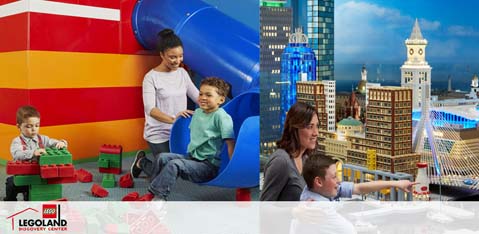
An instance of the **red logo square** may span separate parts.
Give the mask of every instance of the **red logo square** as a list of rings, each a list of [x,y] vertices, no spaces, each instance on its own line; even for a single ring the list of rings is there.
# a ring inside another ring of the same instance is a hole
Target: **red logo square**
[[[56,218],[57,216],[57,208],[55,204],[43,204],[42,211],[42,217],[45,218]]]

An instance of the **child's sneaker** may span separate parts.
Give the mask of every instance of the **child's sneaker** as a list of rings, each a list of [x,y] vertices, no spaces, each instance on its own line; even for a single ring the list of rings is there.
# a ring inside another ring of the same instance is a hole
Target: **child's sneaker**
[[[131,166],[130,171],[131,174],[133,178],[138,178],[142,171],[142,169],[136,166],[139,160],[145,157],[145,152],[141,150],[137,152],[134,160]]]

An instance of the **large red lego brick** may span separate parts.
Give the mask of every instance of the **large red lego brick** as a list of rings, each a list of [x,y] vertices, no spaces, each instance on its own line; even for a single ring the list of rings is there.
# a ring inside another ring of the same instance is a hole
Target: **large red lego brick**
[[[77,183],[77,178],[74,176],[70,177],[63,177],[51,178],[47,179],[47,184],[60,184],[73,183]]]
[[[48,178],[67,177],[74,177],[75,173],[75,172],[74,168],[72,164],[61,164],[57,165],[44,165],[40,167],[40,174],[42,178]]]
[[[121,154],[122,152],[122,146],[120,145],[115,145],[105,144],[100,147],[100,153],[111,154]]]
[[[121,168],[105,168],[99,167],[99,172],[102,173],[117,174],[121,174]]]
[[[56,165],[44,165],[40,167],[40,172],[41,178],[54,178],[58,177],[58,167],[57,169]]]
[[[82,169],[77,170],[76,172],[76,176],[79,182],[85,183],[92,182],[93,175],[89,172],[88,171],[81,168]]]
[[[137,192],[133,192],[129,193],[122,198],[122,201],[136,201],[139,197],[139,193]]]
[[[107,197],[108,195],[108,191],[104,188],[101,186],[97,184],[93,184],[93,186],[91,188],[91,192],[93,196],[100,197]]]
[[[249,189],[247,188],[239,188],[237,189],[236,190],[236,201],[251,201],[251,194]]]
[[[6,173],[10,175],[35,175],[40,174],[40,167],[38,163],[39,162],[19,161],[9,161],[6,166]]]
[[[119,182],[119,186],[122,188],[129,188],[133,187],[134,183],[134,182],[132,178],[130,173],[128,173],[124,175],[120,178]]]
[[[58,177],[75,177],[75,170],[73,165],[71,164],[67,164],[63,165],[57,165],[58,171]]]
[[[154,197],[155,196],[151,193],[147,193],[137,199],[137,201],[151,201]]]

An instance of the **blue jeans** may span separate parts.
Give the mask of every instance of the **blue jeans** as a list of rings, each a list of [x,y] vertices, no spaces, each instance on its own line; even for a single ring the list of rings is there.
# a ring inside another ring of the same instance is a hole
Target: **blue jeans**
[[[147,141],[148,144],[150,149],[151,149],[152,154],[156,159],[158,156],[158,154],[162,153],[166,153],[170,152],[169,143],[169,141],[168,141],[161,143],[152,143]]]
[[[195,183],[200,183],[209,181],[217,176],[219,167],[209,162],[208,160],[200,161],[189,156],[186,157],[180,154],[168,153],[161,153],[155,162],[148,158],[143,158],[140,162],[140,166],[145,174],[152,178],[150,185],[148,190],[156,196],[161,196],[166,200],[170,192],[172,187],[176,182],[177,178],[180,177],[185,180],[188,180]]]

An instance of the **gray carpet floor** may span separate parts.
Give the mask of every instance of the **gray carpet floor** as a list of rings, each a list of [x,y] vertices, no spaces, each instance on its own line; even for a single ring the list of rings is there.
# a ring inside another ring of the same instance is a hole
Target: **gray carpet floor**
[[[97,164],[96,162],[80,163],[74,165],[76,170],[82,168],[93,174],[93,182],[85,183],[63,184],[63,197],[67,198],[70,201],[120,201],[127,194],[135,191],[142,195],[147,193],[147,188],[149,183],[147,178],[143,177],[144,174],[140,175],[140,178],[134,178],[134,188],[121,188],[118,186],[118,182],[121,176],[129,173],[129,169],[134,157],[124,157],[122,163],[122,171],[121,175],[115,175],[116,187],[112,188],[107,188],[109,195],[104,198],[93,197],[90,190],[94,182],[101,185],[102,177],[102,173],[99,173]],[[173,188],[168,200],[173,201],[235,201],[236,189],[207,186],[200,185],[183,180],[180,177]],[[250,188],[252,201],[259,200],[259,188]],[[0,165],[0,181],[4,181],[7,176],[5,172],[5,166]],[[5,194],[5,187],[2,182],[0,189],[0,197],[2,201]],[[23,199],[22,195],[18,195],[17,197],[18,201]]]

